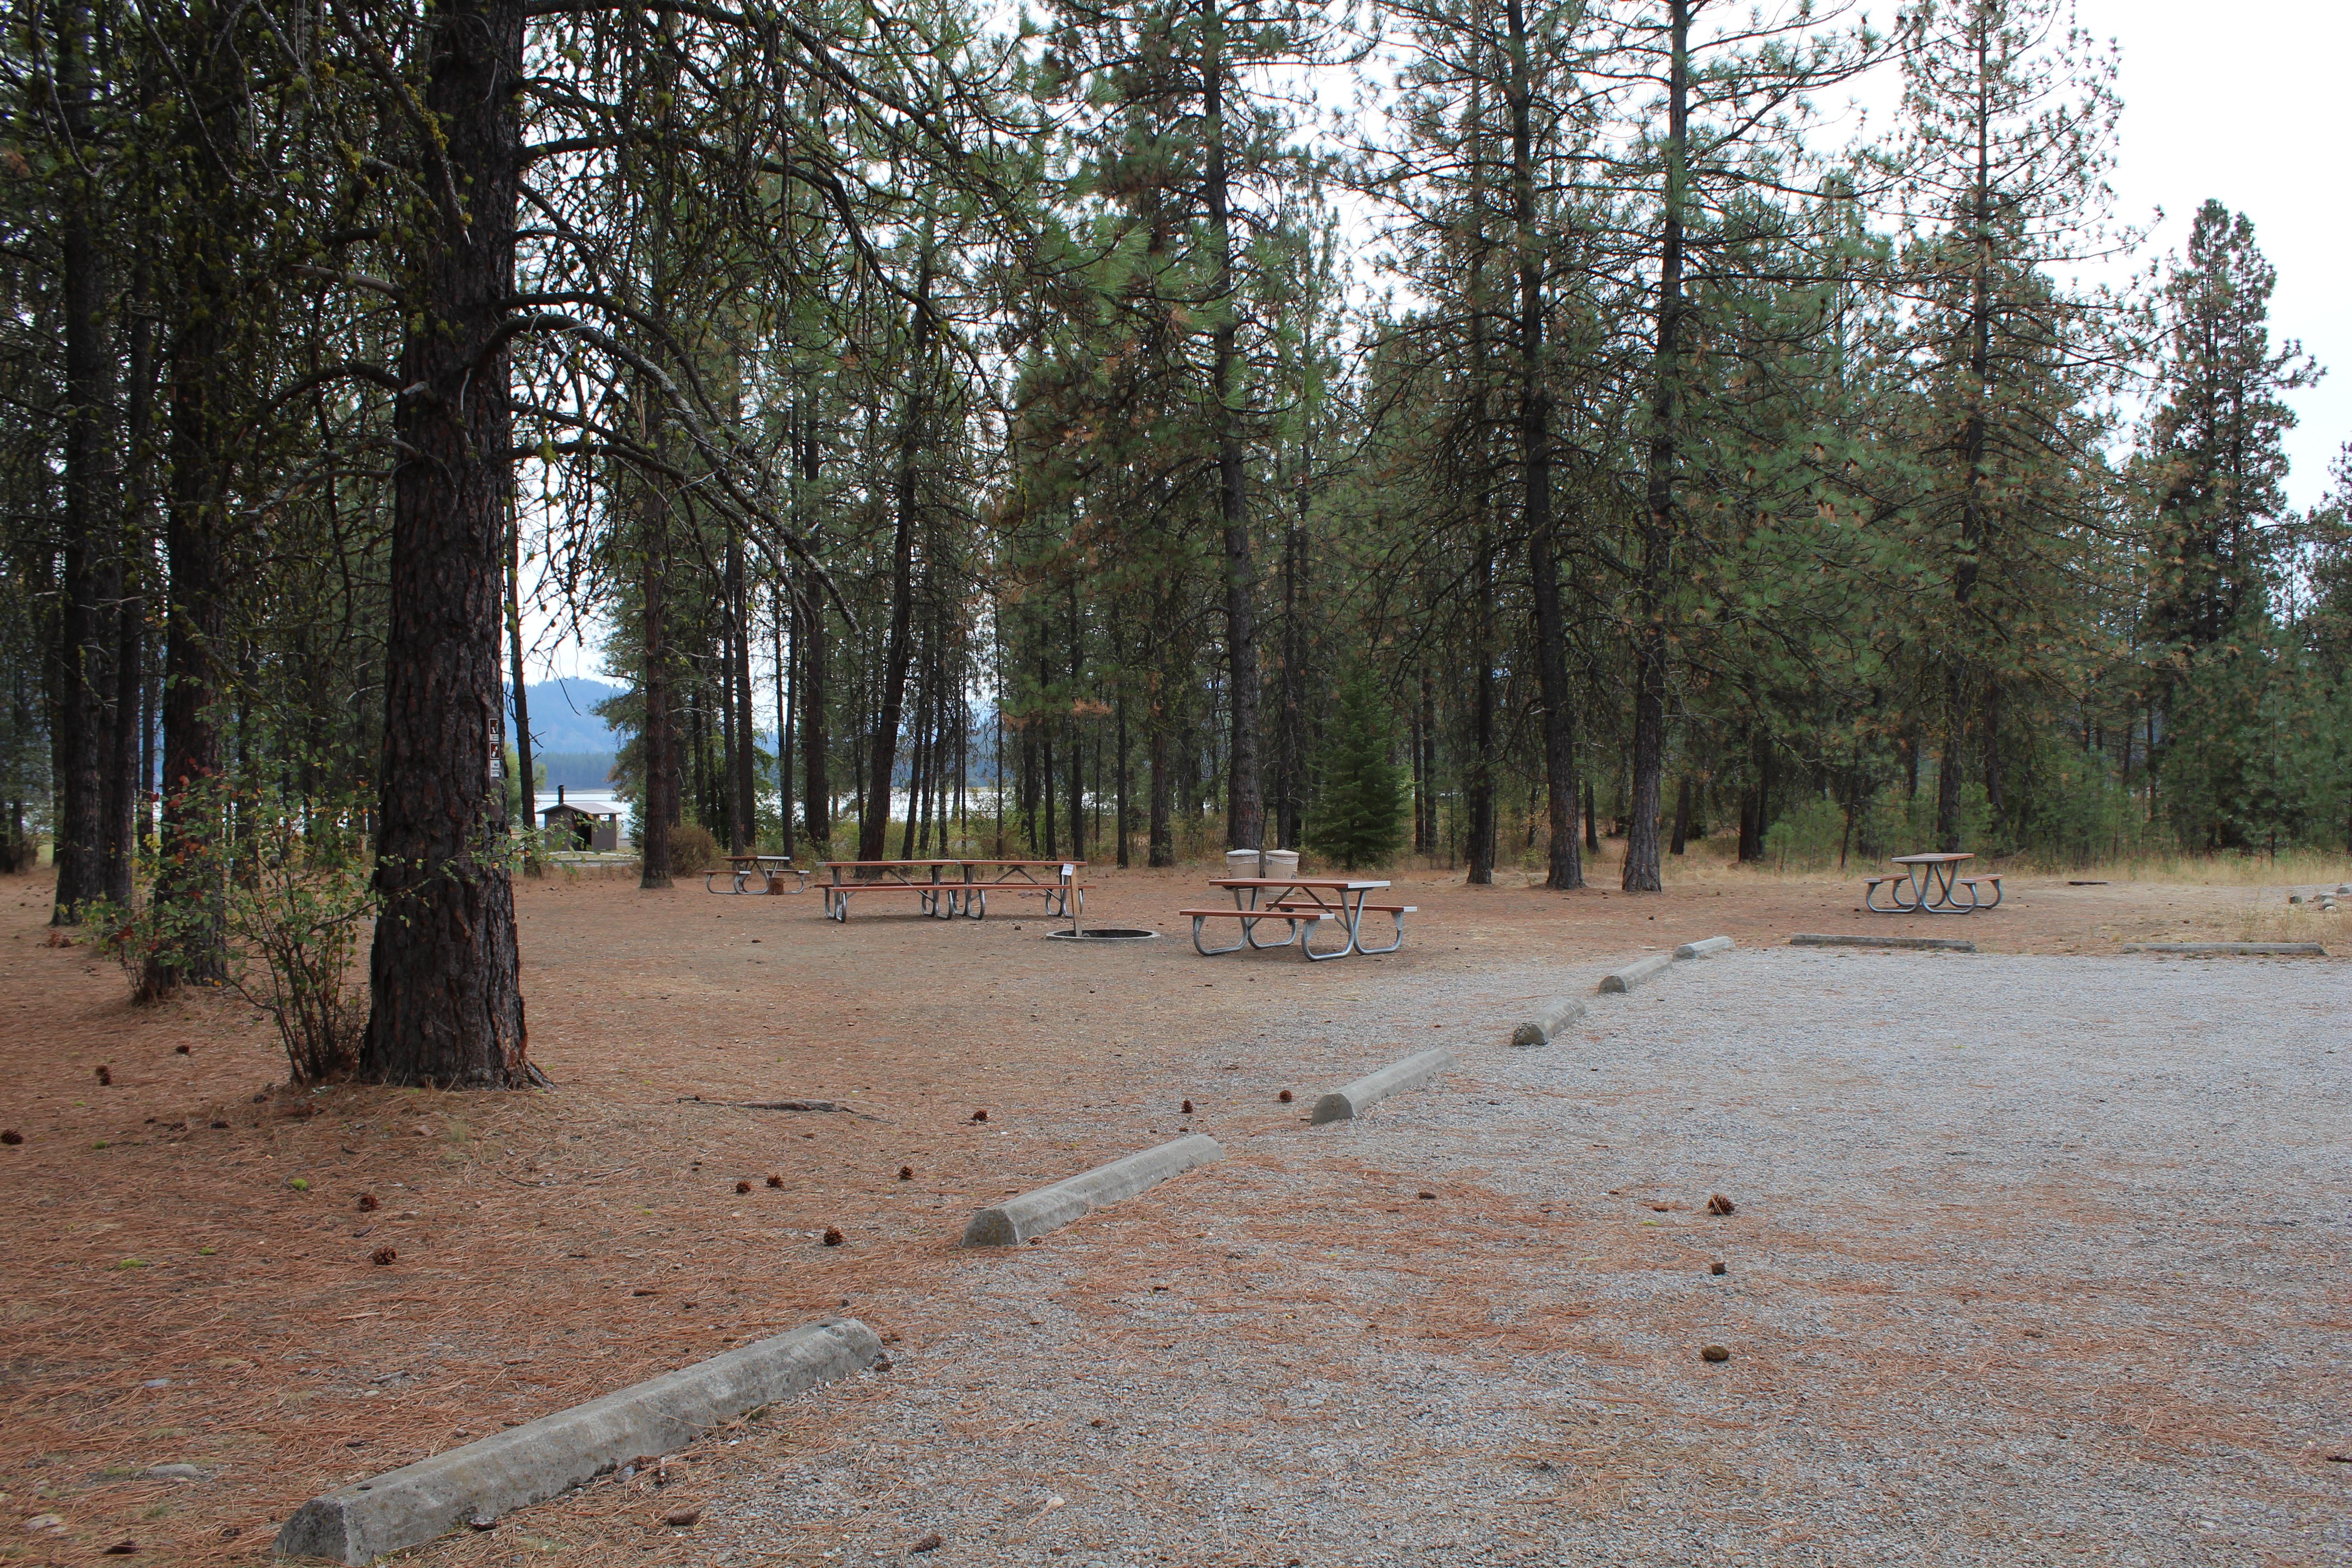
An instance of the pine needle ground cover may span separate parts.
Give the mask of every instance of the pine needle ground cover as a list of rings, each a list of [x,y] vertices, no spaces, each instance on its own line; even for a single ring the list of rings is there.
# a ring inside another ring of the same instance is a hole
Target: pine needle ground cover
[[[0,1151],[11,1289],[0,1331],[11,1374],[0,1474],[16,1522],[54,1514],[60,1523],[15,1541],[26,1561],[78,1560],[129,1538],[147,1561],[255,1563],[286,1511],[310,1495],[829,1312],[855,1312],[891,1337],[909,1378],[861,1384],[716,1438],[654,1482],[610,1483],[426,1551],[422,1562],[715,1562],[730,1552],[815,1564],[852,1533],[837,1511],[737,1540],[749,1498],[815,1477],[860,1514],[1039,1417],[1010,1394],[1049,1374],[1072,1441],[1134,1446],[1020,1454],[996,1463],[969,1515],[940,1521],[977,1561],[1030,1560],[1105,1496],[1108,1476],[1239,1474],[1234,1447],[1285,1430],[1306,1448],[1419,1443],[1402,1398],[1352,1416],[1310,1397],[1370,1352],[1505,1373],[1529,1348],[1574,1342],[1574,1313],[1515,1310],[1512,1289],[1530,1263],[1622,1269],[1637,1284],[1682,1253],[1651,1253],[1688,1211],[1559,1219],[1559,1199],[1616,1203],[1578,1166],[1479,1185],[1402,1154],[1294,1157],[1299,1104],[1281,1105],[1433,1042],[1488,1057],[1555,973],[1719,931],[1755,949],[1800,930],[1854,928],[1853,887],[1745,874],[1634,900],[1604,889],[1566,896],[1394,868],[1400,894],[1423,910],[1400,954],[1313,968],[1280,956],[1203,962],[1177,942],[1082,954],[1040,941],[1047,921],[821,921],[812,901],[641,893],[624,881],[530,883],[520,896],[532,1046],[555,1090],[486,1097],[363,1088],[287,1094],[281,1047],[250,1012],[210,999],[135,1010],[112,966],[83,947],[49,947],[45,879],[0,881],[0,1123],[26,1139]],[[1188,1127],[1227,1142],[1239,1188],[1169,1188],[1022,1256],[1013,1275],[950,1246],[976,1206]],[[2069,889],[2056,878],[2022,880],[1999,915],[1869,927],[1967,933],[2010,952],[2095,955],[2137,936],[2234,935],[2245,890],[2165,885]],[[1614,1509],[1672,1454],[1696,1465],[1712,1427],[1634,1374],[1524,1457],[1529,1492]],[[1222,1312],[1251,1312],[1218,1353],[1254,1370],[1251,1427],[1186,1424],[1187,1394],[1205,1375],[1190,1334]],[[1105,873],[1089,917],[1164,929],[1210,871]],[[1927,1386],[1945,1366],[1879,1360],[1804,1387],[1815,1426],[1865,1430],[1867,1384]],[[2211,1400],[2181,1415],[2117,1405],[2145,1444],[2195,1471],[2200,1431],[2274,1441]],[[880,1118],[766,1113],[678,1103],[702,1099],[834,1098]],[[1275,1542],[1314,1478],[1239,1493]],[[1147,1494],[1178,1557],[1191,1530],[1180,1489]],[[1488,1542],[1541,1551],[1555,1526],[1511,1514]],[[1698,1321],[1634,1312],[1624,1332],[1717,1331]],[[2195,1327],[2205,1306],[2149,1283],[2151,1305]],[[659,1522],[681,1500],[710,1501],[708,1522],[682,1533]],[[1653,1156],[1642,1139],[1597,1134],[1633,1170]],[[1928,1301],[1914,1322],[1926,1343],[1958,1304]],[[1552,1094],[1575,1063],[1547,1051]],[[871,1536],[902,1553],[921,1531]]]

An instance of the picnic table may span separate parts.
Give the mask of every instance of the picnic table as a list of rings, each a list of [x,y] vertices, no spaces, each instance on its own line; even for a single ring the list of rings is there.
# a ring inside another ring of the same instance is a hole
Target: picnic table
[[[950,911],[977,920],[985,918],[987,896],[992,890],[1006,896],[1039,896],[1045,916],[1078,919],[1082,915],[1085,888],[1075,879],[1085,862],[1011,858],[976,858],[961,860],[963,877],[961,886],[949,889]]]
[[[1046,914],[1078,919],[1086,889],[1075,879],[1084,862],[1001,858],[973,859],[916,859],[824,862],[822,868],[832,874],[830,881],[819,884],[827,918],[845,922],[852,896],[870,892],[913,892],[922,913],[946,921],[961,913],[973,920],[985,919],[987,894],[1040,896]],[[1042,872],[1051,867],[1050,879]]]
[[[1962,879],[1958,872],[1975,856],[1959,851],[1892,857],[1892,863],[1904,868],[1899,872],[1865,880],[1865,907],[1874,912],[1920,912],[1966,914],[1999,906],[2001,897],[2000,876],[1994,874]],[[1988,901],[1982,898],[1979,889],[1989,884],[1993,897]],[[1890,903],[1883,906],[1877,901],[1882,886]],[[1960,901],[1963,889],[1968,901]]]
[[[713,893],[787,895],[806,892],[814,869],[796,868],[789,856],[730,855],[729,869],[706,872],[706,890]],[[782,885],[783,877],[797,877],[799,885],[788,888]],[[714,884],[721,876],[730,879],[731,886],[722,889]]]
[[[1403,915],[1418,911],[1413,906],[1367,903],[1370,895],[1391,888],[1389,880],[1293,876],[1289,877],[1212,879],[1211,885],[1233,893],[1234,908],[1187,909],[1177,911],[1192,921],[1192,937],[1196,951],[1208,957],[1249,949],[1271,950],[1297,943],[1310,963],[1336,959],[1353,953],[1376,954],[1396,952],[1403,941]],[[1395,939],[1381,948],[1363,945],[1362,920],[1368,911],[1392,915]],[[1241,926],[1242,941],[1211,949],[1202,942],[1205,921],[1213,919],[1236,919]],[[1337,921],[1346,938],[1338,947],[1318,952],[1311,943],[1318,927]],[[1280,942],[1260,942],[1255,933],[1260,922],[1284,921],[1288,929]]]

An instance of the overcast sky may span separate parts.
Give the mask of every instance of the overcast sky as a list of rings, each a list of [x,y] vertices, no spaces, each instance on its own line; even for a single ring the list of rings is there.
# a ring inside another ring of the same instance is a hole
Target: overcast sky
[[[2204,200],[2212,197],[2252,219],[2258,244],[2279,275],[2271,311],[2273,342],[2294,337],[2329,373],[2317,386],[2290,395],[2301,422],[2285,442],[2294,466],[2287,490],[2297,507],[2314,505],[2327,492],[2329,463],[2352,436],[2352,289],[2347,289],[2347,247],[2352,247],[2352,184],[2341,163],[2352,116],[2352,3],[2343,0],[2076,0],[2077,20],[2094,38],[2120,44],[2118,91],[2124,104],[2115,174],[2117,222],[2151,228],[2137,268],[2184,248],[2190,219]],[[1896,95],[1893,81],[1869,84],[1861,94],[1880,131]],[[1894,7],[1873,3],[1873,19],[1885,26]]]
[[[2292,395],[2301,424],[2288,436],[2290,499],[2297,507],[2314,505],[2327,492],[2329,463],[2352,436],[2352,209],[2343,160],[2352,103],[2352,0],[2077,0],[2077,20],[2095,38],[2121,44],[2119,91],[2124,102],[2115,180],[2117,221],[2151,228],[2136,268],[2184,246],[2190,217],[2209,195],[2252,217],[2259,244],[2279,274],[2272,317],[2274,342],[2296,337],[2329,373],[2317,386]],[[533,615],[533,676],[601,674],[594,650],[556,639],[549,616]],[[1881,80],[1858,83],[1853,96],[1882,132],[1897,93],[1892,70]],[[1349,89],[1332,83],[1317,94],[1327,105],[1345,100]],[[1893,4],[1872,4],[1873,19],[1883,26],[1893,17]]]

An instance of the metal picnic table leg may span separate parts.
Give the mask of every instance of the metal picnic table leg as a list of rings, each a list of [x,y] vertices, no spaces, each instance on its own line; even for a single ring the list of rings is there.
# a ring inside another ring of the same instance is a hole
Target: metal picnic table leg
[[[1352,917],[1349,911],[1347,889],[1340,889],[1339,916],[1345,940],[1336,950],[1319,952],[1312,948],[1311,940],[1316,922],[1297,929],[1302,952],[1308,962],[1318,962],[1345,957],[1356,950],[1354,927],[1360,913]],[[1360,906],[1360,894],[1357,901]]]
[[[1282,919],[1281,915],[1269,913],[1257,919],[1246,918],[1241,921],[1245,943],[1254,950],[1269,951],[1291,945],[1293,942],[1300,940],[1300,925],[1296,920],[1287,921],[1286,938],[1279,943],[1260,943],[1255,937],[1255,928],[1261,919]],[[1258,907],[1258,889],[1234,889],[1237,907],[1254,910]],[[1248,896],[1247,904],[1242,903],[1244,891]]]
[[[1239,941],[1231,945],[1212,949],[1203,945],[1202,939],[1205,917],[1195,915],[1192,919],[1192,940],[1197,952],[1205,956],[1214,956],[1242,951],[1245,942]],[[1244,920],[1244,936],[1251,922]]]

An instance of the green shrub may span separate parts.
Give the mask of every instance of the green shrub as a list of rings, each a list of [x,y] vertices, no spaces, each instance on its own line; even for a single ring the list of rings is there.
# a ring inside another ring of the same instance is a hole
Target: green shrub
[[[1845,834],[1844,814],[1835,803],[1817,795],[1799,802],[1794,808],[1770,825],[1764,837],[1765,861],[1777,869],[1813,872],[1834,868]]]

